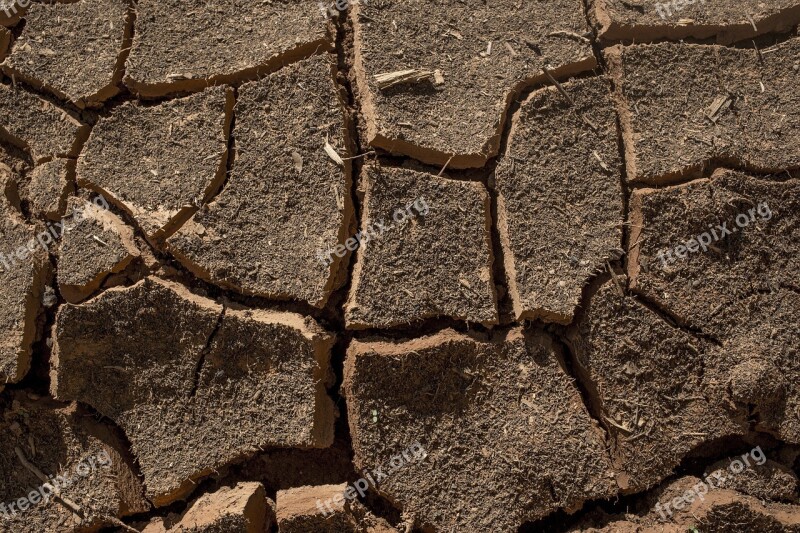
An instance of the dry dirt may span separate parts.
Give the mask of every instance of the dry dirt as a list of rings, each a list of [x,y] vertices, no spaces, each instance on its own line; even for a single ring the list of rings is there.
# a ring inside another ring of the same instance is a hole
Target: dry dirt
[[[315,0],[0,0],[0,533],[479,533],[751,533],[800,533],[800,3],[793,0],[493,0],[368,0],[321,3]]]

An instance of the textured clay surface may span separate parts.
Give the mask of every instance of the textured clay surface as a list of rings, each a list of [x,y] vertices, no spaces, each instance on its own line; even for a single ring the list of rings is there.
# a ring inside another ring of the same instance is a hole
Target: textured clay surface
[[[498,199],[498,222],[515,315],[518,320],[542,318],[551,322],[570,323],[581,297],[583,287],[595,272],[605,269],[607,261],[616,259],[621,252],[624,211],[621,180],[621,160],[617,144],[616,116],[610,101],[610,84],[603,77],[562,84],[569,100],[553,87],[535,93],[523,104],[510,133],[507,150],[496,172]]]
[[[122,0],[80,0],[73,3],[35,3],[30,6],[25,17],[25,27],[8,57],[1,67],[5,74],[51,93],[80,107],[101,105],[106,100],[120,92],[116,85],[122,80],[124,57],[123,50],[127,51],[130,32],[130,14],[126,3]]]
[[[728,44],[768,33],[787,32],[800,22],[800,4],[795,0],[776,0],[765,2],[758,0],[696,0],[681,2],[634,2],[626,0],[590,0],[589,16],[602,42],[627,41],[641,42],[661,39],[678,40],[689,38],[703,39],[714,38],[718,43]]]
[[[66,157],[76,157],[89,132],[89,128],[81,122],[76,114],[58,106],[53,101],[33,94],[22,88],[0,83],[0,141],[6,142],[23,149],[29,153],[35,163],[57,156]]]
[[[123,445],[106,424],[99,423],[75,404],[66,405],[18,392],[3,400],[3,416],[0,422],[0,474],[4,482],[0,486],[0,498],[4,503],[2,531],[93,531],[115,524],[118,516],[125,516],[148,511],[150,506],[143,497],[143,490],[131,460],[118,452]],[[44,482],[59,490],[58,495],[50,495]],[[29,497],[27,502],[19,502],[22,495]],[[48,501],[42,499],[43,494],[48,495]],[[36,497],[28,496],[33,491]],[[35,491],[41,487],[43,492]]]
[[[63,266],[57,271],[57,280],[61,294],[68,302],[79,303],[99,288],[108,275],[122,271],[139,253],[134,240],[133,230],[100,202],[89,202],[76,198],[71,198],[68,207],[70,225],[69,230],[65,231],[59,249],[59,257]]]
[[[77,170],[78,184],[102,194],[136,219],[149,238],[156,240],[174,231],[215,192],[224,181],[228,154],[228,141],[233,105],[233,91],[222,88],[214,88],[199,94],[156,105],[147,105],[128,102],[114,109],[95,126],[78,161]]]
[[[509,530],[516,524],[539,518],[558,508],[579,509],[584,500],[609,497],[618,491],[602,429],[591,419],[572,380],[563,372],[562,350],[550,338],[538,333],[528,334],[516,328],[503,337],[484,342],[450,330],[432,336],[405,342],[354,342],[349,349],[345,365],[344,384],[356,464],[359,468],[383,466],[390,472],[378,488],[386,497],[417,517],[419,524],[444,530]],[[418,440],[428,456],[393,469],[399,454]]]
[[[410,156],[424,162],[441,166],[448,162],[451,168],[480,167],[497,152],[508,106],[521,87],[547,79],[543,68],[561,77],[592,69],[596,64],[587,35],[587,25],[580,0],[560,0],[530,3],[507,0],[490,3],[465,3],[451,0],[425,1],[371,0],[353,5],[350,15],[354,29],[355,76],[366,124],[367,142],[386,151]],[[431,72],[425,79],[381,88],[380,76],[410,69]],[[436,81],[436,70],[443,79]]]
[[[254,77],[276,69],[282,65],[330,46],[325,17],[321,14],[318,2],[311,0],[278,0],[266,2],[253,2],[249,0],[212,0],[197,4],[176,0],[143,0],[137,3],[133,43],[126,65],[125,83],[134,91],[148,98],[177,92],[201,90],[208,86]]]
[[[796,89],[800,74],[798,59],[800,55],[800,39],[793,39],[770,48],[769,53],[715,46],[680,45],[672,43],[608,48],[605,55],[617,90],[617,107],[624,140],[627,176],[630,181],[652,184],[674,181],[713,164],[744,166],[756,171],[779,173],[786,169],[800,168],[800,94]]]
[[[202,207],[186,225],[169,240],[170,251],[195,274],[216,284],[244,293],[279,299],[298,299],[320,307],[324,306],[331,292],[341,284],[346,261],[332,254],[329,263],[320,259],[320,251],[335,247],[350,232],[353,210],[350,195],[351,165],[338,165],[323,151],[326,142],[345,157],[343,114],[334,81],[331,60],[325,56],[319,56],[296,64],[259,81],[245,84],[239,89],[236,110],[236,153],[229,180],[221,194],[207,206]],[[294,193],[303,189],[303,197]]]
[[[186,494],[198,479],[249,452],[266,446],[323,447],[332,444],[333,406],[324,389],[329,373],[328,360],[332,339],[315,324],[298,315],[229,309],[191,294],[180,286],[149,278],[130,288],[113,288],[83,306],[64,305],[58,316],[52,390],[57,399],[85,401],[124,428],[143,472],[148,497],[157,505],[164,505]],[[166,456],[173,458],[168,466],[161,459]],[[114,321],[106,318],[113,309]]]
[[[71,533],[800,533],[800,0],[201,0],[0,0],[0,532]]]
[[[428,318],[451,317],[486,324],[497,323],[494,286],[492,282],[492,255],[490,229],[489,196],[483,184],[452,180],[405,169],[372,165],[365,170],[365,192],[363,205],[362,234],[350,295],[345,308],[345,316],[349,328],[389,328]]]

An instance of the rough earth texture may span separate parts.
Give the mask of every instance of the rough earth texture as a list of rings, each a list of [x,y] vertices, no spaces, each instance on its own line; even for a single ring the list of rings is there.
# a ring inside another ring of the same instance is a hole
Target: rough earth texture
[[[80,0],[73,3],[32,3],[25,16],[25,31],[20,35],[7,59],[0,67],[5,74],[51,93],[80,107],[101,105],[106,100],[119,92],[117,85],[122,80],[124,57],[129,46],[131,16],[127,4],[122,0]]]
[[[570,323],[581,298],[582,289],[595,272],[606,268],[606,262],[617,258],[621,253],[624,212],[616,117],[610,101],[610,85],[605,78],[593,78],[563,84],[567,98],[554,88],[548,88],[534,93],[522,106],[509,134],[508,147],[496,172],[498,196],[498,223],[515,315],[518,320],[542,318],[551,322]]]
[[[544,67],[560,78],[591,69],[596,65],[586,34],[587,26],[580,0],[562,0],[526,3],[506,0],[489,3],[464,3],[450,0],[426,1],[371,0],[354,4],[350,12],[354,33],[356,80],[366,124],[367,142],[389,152],[411,156],[423,162],[441,166],[448,162],[451,168],[480,167],[497,152],[508,106],[522,87],[545,80]],[[430,72],[423,80],[380,87],[378,76],[411,69]],[[434,74],[438,71],[442,78],[438,82]]]
[[[714,38],[718,43],[727,44],[752,38],[763,34],[789,31],[800,22],[800,4],[795,0],[782,0],[767,2],[755,0],[697,0],[636,3],[625,0],[589,0],[589,15],[601,41],[607,43],[623,40],[639,42],[663,39],[678,40],[689,38],[703,39]]]
[[[332,339],[315,324],[299,315],[224,308],[212,301],[192,295],[182,287],[149,277],[131,288],[113,288],[82,306],[63,306],[57,318],[52,390],[56,399],[84,401],[125,429],[144,476],[148,496],[155,505],[164,505],[188,494],[197,479],[264,446],[301,447],[329,447],[333,438],[333,406],[324,389],[330,371],[328,361]],[[165,456],[172,457],[168,465],[162,461]]]
[[[330,262],[320,259],[321,251],[337,246],[352,228],[353,208],[349,193],[351,177],[350,165],[338,165],[323,150],[326,142],[344,157],[347,153],[344,140],[344,114],[334,81],[333,65],[326,54],[296,64],[259,81],[245,84],[239,89],[236,107],[236,153],[229,181],[221,194],[207,206],[202,207],[184,227],[169,240],[170,251],[195,274],[216,284],[245,293],[280,299],[298,299],[320,307],[324,306],[330,295],[344,280],[343,273],[347,261],[332,254]]]
[[[419,525],[457,531],[511,530],[515,525],[541,517],[558,508],[578,509],[586,499],[611,497],[617,490],[603,430],[591,419],[573,382],[563,370],[563,350],[545,335],[515,329],[492,340],[480,340],[449,330],[432,336],[405,342],[352,342],[345,362],[344,384],[356,466],[374,470],[382,466],[387,477],[377,489],[416,520]],[[417,441],[427,453],[416,461],[392,462]]]
[[[191,4],[178,0],[143,0],[137,3],[133,45],[127,61],[125,82],[133,91],[148,97],[180,92],[201,90],[205,87],[258,76],[304,56],[330,47],[325,18],[316,2],[312,0],[281,0],[254,3],[248,0],[213,0],[199,4]]]
[[[451,180],[411,170],[370,165],[365,172],[362,231],[354,240],[362,242],[354,269],[351,292],[345,308],[345,317],[349,328],[387,328],[429,318],[450,317],[486,324],[496,324],[495,289],[492,280],[492,258],[489,196],[483,184]]]
[[[800,39],[790,39],[767,50],[735,49],[716,46],[681,45],[672,43],[608,48],[606,57],[616,87],[618,112],[624,140],[627,176],[630,181],[653,184],[678,180],[711,165],[745,166],[755,171],[779,173],[786,169],[800,169],[800,94],[795,90],[799,73]]]
[[[147,105],[128,102],[114,109],[95,126],[78,161],[77,172],[78,184],[102,194],[136,219],[149,238],[155,241],[171,233],[218,190],[225,178],[228,153],[228,137],[232,118],[233,96],[231,89],[214,88],[199,94],[156,105]]]
[[[425,533],[475,532],[800,533],[799,201],[800,195],[800,4],[787,0],[498,0],[472,3],[461,0],[204,0],[0,0],[0,532]],[[53,474],[78,470],[86,453],[97,468],[45,502],[35,490]],[[98,468],[96,455],[108,453],[113,468]]]

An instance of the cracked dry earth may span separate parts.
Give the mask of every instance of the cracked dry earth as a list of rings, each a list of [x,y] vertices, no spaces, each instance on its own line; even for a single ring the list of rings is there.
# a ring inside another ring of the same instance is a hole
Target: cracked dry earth
[[[315,0],[130,0],[0,1],[0,513],[2,532],[520,532],[800,532],[800,1],[706,0],[657,4],[649,0],[369,0],[326,8]]]

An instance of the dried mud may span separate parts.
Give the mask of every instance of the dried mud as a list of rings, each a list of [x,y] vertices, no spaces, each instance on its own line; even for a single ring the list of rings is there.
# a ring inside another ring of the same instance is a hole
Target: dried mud
[[[58,0],[20,5],[0,2],[0,532],[294,533],[573,532],[800,532],[800,229],[800,33],[800,5],[793,1],[498,0],[494,2],[365,0],[354,2],[207,0]]]

